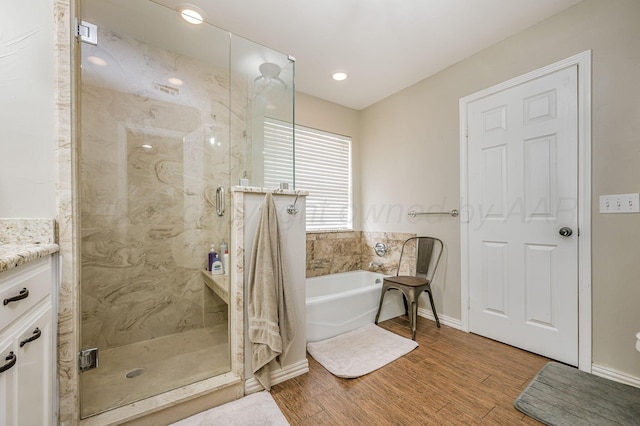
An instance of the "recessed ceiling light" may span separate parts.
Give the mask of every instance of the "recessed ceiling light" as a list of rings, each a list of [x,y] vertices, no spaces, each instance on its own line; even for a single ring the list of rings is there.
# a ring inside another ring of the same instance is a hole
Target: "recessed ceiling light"
[[[186,21],[193,24],[200,24],[204,21],[202,14],[199,12],[193,9],[189,8],[185,8],[181,10],[181,17]]]
[[[169,77],[167,81],[171,84],[175,85],[176,86],[180,86],[184,84],[182,80],[178,78],[174,77]]]
[[[107,62],[103,59],[97,56],[88,56],[87,59],[89,62],[95,65],[100,66],[106,66],[107,64]]]
[[[143,143],[142,148],[146,149],[150,149],[154,147],[153,146],[149,144],[144,144]]]
[[[332,75],[332,78],[337,81],[341,81],[345,80],[348,76],[345,72],[337,72]]]

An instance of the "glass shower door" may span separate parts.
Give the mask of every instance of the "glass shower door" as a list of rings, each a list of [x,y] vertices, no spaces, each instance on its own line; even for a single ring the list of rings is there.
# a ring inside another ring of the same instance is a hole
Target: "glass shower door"
[[[288,184],[290,189],[294,189],[294,104],[295,92],[294,88],[295,58],[286,55],[233,34],[231,40],[231,74],[234,90],[232,94],[232,115],[240,118],[241,127],[231,125],[233,158],[240,158],[239,167],[232,167],[232,184],[245,179],[250,186],[261,188],[277,188],[282,184]]]
[[[207,286],[204,274],[210,245],[229,241],[230,213],[220,214],[220,206],[216,206],[216,188],[230,188],[230,92],[229,33],[205,24],[195,26],[180,19],[180,14],[149,1],[81,0],[82,20],[97,25],[98,44],[81,44],[80,124],[80,149],[81,349],[89,351],[97,347],[99,365],[81,373],[81,417],[86,417],[230,371],[228,305]]]

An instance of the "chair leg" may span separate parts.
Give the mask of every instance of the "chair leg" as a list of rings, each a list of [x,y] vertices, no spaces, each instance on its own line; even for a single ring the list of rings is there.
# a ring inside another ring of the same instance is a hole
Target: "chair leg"
[[[411,304],[410,324],[411,326],[412,338],[415,342],[415,338],[417,326],[417,311],[418,305],[417,300],[412,300],[410,304]]]
[[[381,311],[383,304],[384,297],[388,289],[383,286],[381,293],[380,298],[379,306],[376,314],[374,324],[378,324],[378,322]]]
[[[440,324],[439,319],[437,315],[433,299],[432,294],[430,290],[425,290],[428,294],[432,310],[438,328],[440,328]]]

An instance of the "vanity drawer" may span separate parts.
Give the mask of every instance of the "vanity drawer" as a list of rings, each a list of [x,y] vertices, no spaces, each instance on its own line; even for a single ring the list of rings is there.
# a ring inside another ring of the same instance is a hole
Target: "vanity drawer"
[[[4,272],[0,274],[0,331],[13,322],[50,294],[51,290],[52,275],[51,256],[45,258],[30,262],[14,269]],[[19,299],[14,301],[11,299]]]

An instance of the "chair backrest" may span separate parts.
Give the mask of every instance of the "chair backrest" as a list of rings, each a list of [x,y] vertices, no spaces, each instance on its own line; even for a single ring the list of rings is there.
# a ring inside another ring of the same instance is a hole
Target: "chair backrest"
[[[397,275],[398,275],[402,265],[402,260],[408,258],[408,252],[415,247],[415,264],[414,275],[418,277],[425,278],[431,282],[435,274],[443,249],[443,243],[440,239],[432,237],[412,237],[405,241],[402,248]]]

